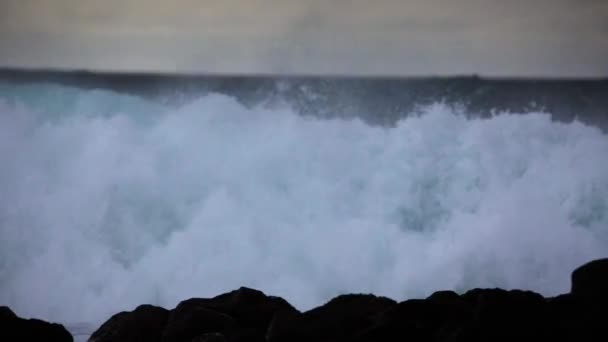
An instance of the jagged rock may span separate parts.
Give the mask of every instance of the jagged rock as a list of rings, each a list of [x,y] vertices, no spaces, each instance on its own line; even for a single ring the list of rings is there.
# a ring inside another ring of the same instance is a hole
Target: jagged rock
[[[163,341],[189,341],[193,338],[205,333],[223,333],[230,341],[265,341],[265,335],[271,320],[276,312],[298,312],[288,302],[281,298],[270,296],[266,296],[263,292],[245,287],[241,287],[237,290],[208,299],[195,298],[182,302],[171,312],[168,325],[164,335]]]
[[[72,342],[74,337],[66,330],[64,326],[59,324],[46,322],[38,319],[26,319],[18,317],[10,308],[1,305],[0,310],[0,341],[34,341],[57,342]]]
[[[571,293],[577,295],[600,297],[608,297],[608,258],[604,259],[600,259],[588,262],[574,270],[571,276]]]
[[[267,336],[267,341],[271,342],[288,341],[343,341],[353,338],[359,333],[373,324],[375,315],[397,304],[392,300],[387,298],[361,294],[340,295],[324,305],[301,314],[294,314],[277,316],[273,322]]]
[[[140,305],[135,310],[128,312],[121,312],[114,315],[107,321],[96,331],[92,335],[89,340],[91,342],[130,342],[161,341],[162,332],[166,324],[169,312],[163,308],[150,305]]]

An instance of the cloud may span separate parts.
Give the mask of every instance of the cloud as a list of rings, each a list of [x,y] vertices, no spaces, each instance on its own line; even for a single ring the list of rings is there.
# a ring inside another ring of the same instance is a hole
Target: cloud
[[[596,0],[511,0],[410,1],[380,0],[373,3],[361,0],[308,1],[288,0],[213,1],[177,0],[171,2],[155,0],[64,0],[48,1],[26,0],[4,0],[0,6],[0,64],[28,63],[40,66],[60,65],[108,69],[137,69],[144,65],[154,69],[227,72],[315,72],[414,74],[459,73],[578,75],[593,76],[607,74],[608,48],[606,42],[608,3]]]

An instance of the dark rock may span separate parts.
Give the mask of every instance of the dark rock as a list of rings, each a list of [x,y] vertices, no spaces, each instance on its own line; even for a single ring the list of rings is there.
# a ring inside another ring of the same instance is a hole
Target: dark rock
[[[465,325],[472,319],[473,313],[473,309],[471,305],[453,291],[439,291],[428,297],[426,300],[432,304],[433,316],[438,322],[436,329],[433,334],[435,341],[442,341],[452,339],[460,333]]]
[[[493,289],[474,289],[460,295],[452,291],[438,291],[424,299],[414,299],[397,303],[390,299],[369,294],[350,294],[338,296],[321,306],[302,313],[281,298],[268,296],[262,292],[244,287],[212,298],[193,298],[182,302],[169,312],[161,308],[142,306],[131,312],[125,312],[115,315],[94,334],[91,341],[233,342],[365,342],[388,341],[447,341],[454,342],[539,340],[598,341],[607,340],[608,330],[605,320],[605,313],[608,303],[607,291],[608,259],[601,259],[583,265],[572,273],[572,292],[548,299],[532,291]],[[7,307],[0,307],[0,322],[14,322],[20,319]],[[22,334],[14,340],[23,340],[31,330],[9,323],[10,328]],[[29,320],[33,327],[39,321]]]
[[[463,299],[457,293],[453,291],[437,291],[429,296],[427,299],[428,300],[438,303],[452,303],[456,302],[461,303]]]
[[[227,342],[227,340],[224,335],[223,335],[219,333],[207,333],[202,335],[201,335],[193,339],[192,342]]]
[[[229,315],[200,306],[196,301],[191,299],[185,303],[181,303],[172,311],[166,328],[163,334],[162,342],[171,342],[190,341],[198,336],[210,333],[223,332],[231,332],[235,327],[235,320]]]
[[[267,341],[280,341],[285,340],[285,336],[286,337],[292,336],[297,334],[296,330],[298,326],[299,321],[302,315],[300,312],[286,311],[288,312],[279,312],[275,314],[267,329],[266,338]]]
[[[473,306],[474,311],[472,320],[455,339],[461,341],[486,341],[504,338],[515,339],[546,339],[549,333],[549,323],[547,317],[547,308],[545,299],[540,295],[533,292],[516,290],[508,291],[500,289],[474,289],[464,294],[462,298]]]
[[[572,284],[570,293],[548,299],[548,315],[551,322],[553,335],[572,341],[591,341],[598,340],[598,336],[608,336],[605,319],[605,312],[608,305],[608,259],[597,259],[582,265],[573,271],[571,277]]]
[[[600,259],[588,262],[574,270],[571,276],[571,293],[577,295],[600,297],[608,297],[608,258],[604,259]]]
[[[425,300],[415,299],[402,302],[381,314],[373,327],[362,333],[357,337],[356,341],[361,342],[387,340],[394,338],[401,340],[426,341],[438,340],[442,341],[449,337],[458,333],[463,325],[472,318],[472,309],[470,305],[453,292],[444,291],[435,293]]]
[[[294,314],[277,316],[273,322],[267,336],[268,342],[289,341],[343,341],[354,338],[357,334],[371,326],[376,315],[394,306],[396,302],[388,298],[359,294],[351,294],[336,297],[324,305],[301,314]]]
[[[164,336],[164,341],[189,341],[193,338],[204,333],[223,333],[230,341],[265,341],[265,336],[271,321],[276,312],[298,312],[295,308],[282,298],[270,296],[266,296],[263,292],[245,287],[241,287],[237,290],[208,299],[196,298],[181,302],[171,313],[168,326]]]
[[[130,312],[121,312],[113,316],[101,326],[98,330],[94,332],[89,340],[91,342],[128,342],[161,341],[162,332],[167,322],[169,311],[163,308],[150,305],[142,305]]]
[[[608,306],[606,302],[601,300],[597,300],[592,297],[584,296],[578,296],[570,294],[564,294],[548,300],[548,318],[552,323],[551,327],[554,336],[571,341],[594,341],[603,336],[600,340],[605,340],[608,333],[606,322],[605,313]]]
[[[4,306],[0,306],[0,319],[2,320],[6,320],[18,318],[18,316],[8,307]]]
[[[18,317],[9,307],[0,306],[0,341],[38,341],[61,342],[72,342],[74,337],[66,330],[64,326],[59,324],[46,322],[38,319],[25,319]]]

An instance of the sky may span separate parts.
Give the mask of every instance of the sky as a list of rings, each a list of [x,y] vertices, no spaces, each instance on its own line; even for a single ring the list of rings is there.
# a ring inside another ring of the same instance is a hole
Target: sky
[[[20,0],[0,0],[0,66],[14,67],[173,72],[383,75],[393,76],[474,74],[491,76],[608,77],[608,0],[307,0]]]

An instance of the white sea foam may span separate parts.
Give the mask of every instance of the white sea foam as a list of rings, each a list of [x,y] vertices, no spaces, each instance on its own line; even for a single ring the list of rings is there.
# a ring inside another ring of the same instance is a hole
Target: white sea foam
[[[440,105],[429,107],[422,116],[403,119],[393,128],[372,127],[357,120],[323,120],[299,116],[288,109],[247,109],[228,96],[209,95],[179,108],[166,108],[131,97],[99,91],[88,92],[52,87],[34,97],[21,96],[21,103],[5,92],[0,109],[0,304],[10,305],[18,314],[63,322],[100,322],[117,312],[146,302],[172,308],[178,301],[195,296],[213,296],[245,285],[284,297],[303,311],[344,292],[370,292],[399,299],[425,296],[438,289],[465,290],[474,287],[526,288],[550,295],[568,291],[570,271],[581,263],[608,254],[608,137],[595,128],[576,123],[566,124],[551,122],[547,114],[499,115],[490,119],[468,119]]]

